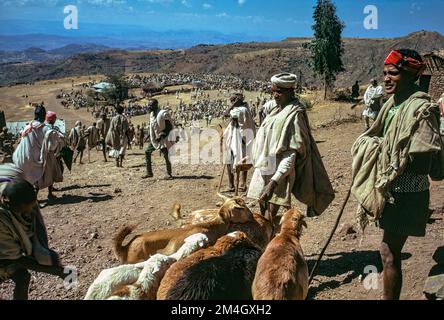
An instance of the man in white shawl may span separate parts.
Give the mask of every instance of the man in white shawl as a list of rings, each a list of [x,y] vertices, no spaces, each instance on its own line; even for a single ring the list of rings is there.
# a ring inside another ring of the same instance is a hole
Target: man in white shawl
[[[56,113],[49,111],[46,115],[46,124],[47,130],[42,144],[41,159],[43,163],[44,171],[43,175],[37,183],[38,189],[40,190],[48,188],[48,199],[50,200],[54,198],[53,191],[53,185],[54,183],[63,181],[63,166],[60,154],[61,149],[64,147],[65,143],[63,134],[55,124],[57,117]]]
[[[264,104],[261,109],[260,112],[260,124],[262,124],[262,123],[266,117],[270,114],[277,105],[274,99],[272,99]]]
[[[384,94],[384,91],[382,86],[378,84],[376,79],[371,79],[371,85],[367,89],[364,95],[364,102],[366,107],[363,113],[363,117],[366,123],[366,129],[368,130],[370,127],[370,119],[375,121],[378,115],[382,105],[381,101]]]
[[[107,135],[106,140],[106,144],[112,148],[110,152],[110,157],[115,157],[117,167],[122,167],[122,163],[125,155],[128,143],[128,134],[129,124],[127,118],[123,115],[124,107],[118,106],[116,110],[117,114],[111,121],[110,128]]]
[[[170,134],[174,129],[174,122],[169,112],[166,110],[159,109],[158,102],[156,99],[151,99],[148,106],[150,114],[150,127],[149,125],[150,142],[145,152],[146,168],[146,174],[142,178],[144,179],[153,177],[152,164],[152,153],[156,150],[160,150],[161,153],[165,160],[166,166],[166,174],[165,179],[169,180],[173,179],[172,172],[172,166],[169,157],[169,150],[176,141],[175,134],[174,135],[174,139]]]
[[[43,144],[48,127],[44,123],[46,114],[46,110],[43,105],[38,105],[35,110],[35,119],[29,123],[21,133],[21,139],[19,144],[13,155],[13,161],[16,166],[22,170],[24,174],[24,178],[32,184],[35,185],[43,175],[44,171],[44,162],[41,156]]]
[[[310,208],[310,212],[320,215],[329,205],[334,198],[334,192],[325,169],[315,141],[312,137],[305,106],[295,97],[294,89],[297,77],[293,74],[283,73],[272,77],[272,93],[277,105],[265,119],[257,132],[253,150],[253,164],[255,169],[248,192],[248,197],[259,200],[261,212],[272,222],[281,207],[291,208],[291,194]]]
[[[234,93],[230,99],[232,106],[225,112],[225,116],[230,118],[230,122],[224,132],[224,146],[225,164],[227,167],[229,182],[229,192],[235,191],[234,184],[234,177],[233,170],[244,162],[244,158],[251,153],[256,132],[256,128],[254,120],[248,107],[244,102],[244,97],[242,93]],[[239,191],[244,192],[246,191],[247,171],[242,171],[242,177],[240,184]]]

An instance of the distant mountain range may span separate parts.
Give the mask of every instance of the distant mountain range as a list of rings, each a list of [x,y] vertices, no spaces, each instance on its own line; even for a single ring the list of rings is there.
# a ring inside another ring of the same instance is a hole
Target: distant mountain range
[[[251,79],[268,80],[272,74],[284,71],[290,71],[301,75],[305,86],[318,86],[320,82],[309,67],[310,53],[306,46],[309,42],[310,38],[290,38],[279,42],[260,42],[238,43],[223,45],[198,45],[189,49],[161,50],[120,50],[104,47],[103,45],[67,46],[58,50],[49,50],[31,49],[15,53],[16,61],[10,56],[9,62],[0,64],[0,85],[28,82],[66,77],[121,72],[132,73],[153,72],[204,73],[227,74]],[[343,40],[344,50],[343,60],[346,71],[338,75],[336,85],[341,86],[351,86],[357,79],[367,83],[373,77],[380,79],[382,74],[382,62],[390,50],[397,48],[411,48],[426,53],[444,48],[444,36],[436,32],[419,31],[400,38],[388,39],[374,39],[348,38]]]
[[[144,26],[124,25],[106,25],[82,23],[77,30],[65,30],[61,22],[47,21],[0,20],[0,50],[5,51],[23,51],[30,48],[39,48],[46,51],[60,48],[71,44],[84,45],[94,44],[117,49],[137,50],[158,49],[177,49],[188,48],[200,44],[225,44],[238,42],[265,41],[276,40],[265,36],[254,36],[242,34],[224,34],[216,31],[194,30],[177,30],[155,31]]]
[[[0,51],[0,63],[8,63],[15,62],[13,63],[24,62],[41,62],[51,60],[62,60],[70,57],[77,54],[86,52],[93,53],[105,51],[112,49],[106,46],[101,45],[89,44],[80,45],[76,44],[70,44],[63,47],[47,51],[40,48],[32,47],[27,49],[23,51]]]

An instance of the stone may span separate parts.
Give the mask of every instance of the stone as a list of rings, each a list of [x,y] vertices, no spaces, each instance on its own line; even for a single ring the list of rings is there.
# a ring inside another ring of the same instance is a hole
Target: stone
[[[428,299],[433,300],[437,298],[438,293],[442,296],[444,289],[444,274],[443,274],[435,276],[429,277],[426,281],[423,292],[425,292],[424,293]]]
[[[114,191],[114,193],[118,194],[121,193],[122,193],[122,189],[118,188],[117,187]]]

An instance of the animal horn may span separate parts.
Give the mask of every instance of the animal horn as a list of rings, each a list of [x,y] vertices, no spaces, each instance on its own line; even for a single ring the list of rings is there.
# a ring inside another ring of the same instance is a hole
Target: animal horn
[[[231,200],[232,199],[228,197],[223,195],[224,194],[218,193],[216,194],[225,201]]]

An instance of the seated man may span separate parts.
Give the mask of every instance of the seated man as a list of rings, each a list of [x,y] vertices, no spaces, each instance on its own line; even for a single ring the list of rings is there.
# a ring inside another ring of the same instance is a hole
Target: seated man
[[[28,291],[31,277],[28,270],[46,273],[65,279],[64,269],[60,264],[58,256],[55,252],[48,248],[48,242],[46,230],[37,202],[37,195],[34,188],[29,182],[19,179],[24,173],[12,164],[0,166],[0,188],[1,192],[0,211],[0,282],[11,278],[15,284],[13,299],[24,300],[28,298]]]

